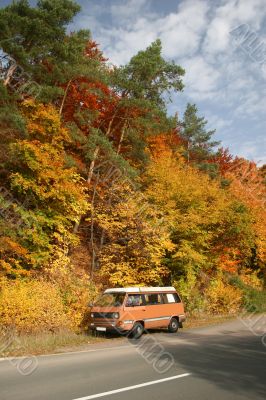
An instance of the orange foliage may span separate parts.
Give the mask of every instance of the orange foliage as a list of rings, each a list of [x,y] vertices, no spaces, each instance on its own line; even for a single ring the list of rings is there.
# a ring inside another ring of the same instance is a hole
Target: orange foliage
[[[209,160],[207,161],[210,163],[214,163],[217,165],[222,176],[224,176],[226,172],[230,170],[232,167],[232,163],[233,157],[230,153],[228,148],[220,148],[216,154]]]
[[[165,133],[161,133],[160,135],[152,136],[148,139],[149,146],[149,150],[153,158],[156,159],[164,154],[170,156],[172,153],[174,149],[178,148],[181,144],[181,139],[176,130],[173,130],[173,131]]]
[[[97,60],[101,62],[105,62],[109,59],[104,57],[102,52],[100,51],[98,46],[99,46],[95,41],[91,40],[89,40],[85,48],[85,56],[91,59],[93,59]]]
[[[266,201],[266,189],[263,177],[260,172],[255,163],[244,159],[236,157],[231,164],[231,167],[224,176],[231,181],[230,188],[231,192],[249,208],[254,220],[254,228],[257,239],[257,244],[256,242],[258,259],[263,263],[266,261],[266,207],[265,209]]]
[[[223,271],[231,273],[235,273],[237,272],[239,268],[241,263],[241,259],[239,258],[240,254],[240,252],[241,251],[228,248],[229,249],[222,249],[224,250],[224,254],[220,255],[219,266],[218,268]]]

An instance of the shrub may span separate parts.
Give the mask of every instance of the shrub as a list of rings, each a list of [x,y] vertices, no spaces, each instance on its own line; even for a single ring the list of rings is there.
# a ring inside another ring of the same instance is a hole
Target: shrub
[[[266,291],[258,290],[257,290],[253,288],[246,288],[244,292],[244,305],[245,309],[249,312],[261,313],[266,312]]]
[[[238,312],[241,307],[243,299],[243,294],[242,290],[238,288],[228,284],[224,283],[221,278],[217,278],[212,280],[210,284],[205,293],[206,295],[207,307],[207,311],[213,314],[229,314],[227,313],[233,314]]]
[[[97,297],[98,291],[96,287],[88,275],[83,269],[79,270],[70,263],[69,257],[58,253],[55,260],[51,264],[45,271],[47,279],[54,284],[58,288],[70,326],[73,331],[78,331],[82,328],[86,328],[88,323],[88,314],[90,310],[87,304],[94,300]]]
[[[204,301],[204,297],[200,291],[198,283],[198,279],[196,275],[193,271],[189,269],[185,277],[181,277],[179,280],[174,282],[174,286],[178,292],[181,296],[185,306],[186,313],[192,315],[196,314],[197,315],[203,312],[205,306]]]
[[[54,332],[58,330],[69,328],[70,324],[66,314],[63,302],[59,292],[55,285],[44,281],[30,280],[18,280],[14,281],[1,281],[0,304],[0,320],[1,325],[7,328],[15,328],[18,333]]]
[[[254,284],[253,279],[252,281],[245,279],[243,281],[243,276],[239,277],[235,276],[231,278],[230,283],[236,287],[242,290],[243,294],[243,305],[245,309],[249,312],[262,313],[266,311],[266,291],[262,289],[262,285]]]

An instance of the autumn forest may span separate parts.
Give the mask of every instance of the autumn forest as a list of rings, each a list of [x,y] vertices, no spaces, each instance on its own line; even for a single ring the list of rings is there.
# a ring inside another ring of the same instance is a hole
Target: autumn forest
[[[88,304],[106,287],[137,286],[175,286],[182,296],[189,313],[226,314],[243,310],[261,312],[265,310],[266,260],[266,167],[234,155],[214,139],[214,131],[208,129],[208,122],[194,103],[188,104],[182,116],[177,108],[175,116],[166,111],[172,95],[186,90],[183,83],[185,69],[164,58],[161,42],[157,40],[131,58],[125,66],[114,66],[104,55],[88,29],[70,33],[68,26],[80,7],[72,0],[40,0],[35,8],[26,0],[20,0],[0,10],[0,324],[4,326],[15,325],[18,332],[33,332],[66,328],[76,331],[85,326]]]

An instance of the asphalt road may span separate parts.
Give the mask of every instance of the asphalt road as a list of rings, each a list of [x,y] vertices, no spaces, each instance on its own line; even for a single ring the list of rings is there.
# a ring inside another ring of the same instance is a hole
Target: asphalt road
[[[37,368],[29,375],[23,375],[17,370],[22,368],[26,373],[30,361],[21,359],[0,360],[0,400],[87,400],[97,398],[111,400],[133,399],[172,400],[182,399],[215,400],[266,399],[266,338],[264,347],[261,337],[265,331],[265,316],[258,321],[256,319],[242,321],[238,320],[215,326],[188,330],[180,330],[176,335],[165,332],[158,332],[144,335],[138,343],[132,343],[125,339],[91,346],[88,351],[36,357]]]

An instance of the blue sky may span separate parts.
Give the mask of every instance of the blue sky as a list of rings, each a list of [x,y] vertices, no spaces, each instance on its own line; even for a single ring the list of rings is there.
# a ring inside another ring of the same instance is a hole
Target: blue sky
[[[173,60],[186,69],[184,92],[175,95],[169,107],[169,113],[177,112],[182,115],[187,102],[196,103],[200,114],[208,120],[210,129],[216,128],[216,139],[221,140],[224,147],[228,147],[232,153],[261,163],[266,163],[266,114],[265,110],[266,96],[266,0],[125,0],[77,0],[82,7],[82,11],[75,19],[69,29],[74,30],[84,28],[91,30],[93,38],[99,43],[101,48],[112,64],[125,64],[138,51],[145,48],[158,37],[162,40],[164,57]],[[1,6],[11,2],[7,0],[0,0]],[[235,29],[241,25],[240,34]]]

